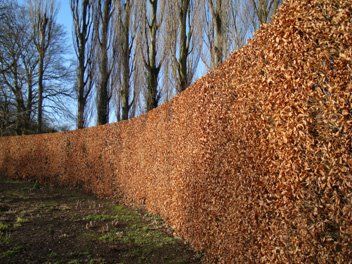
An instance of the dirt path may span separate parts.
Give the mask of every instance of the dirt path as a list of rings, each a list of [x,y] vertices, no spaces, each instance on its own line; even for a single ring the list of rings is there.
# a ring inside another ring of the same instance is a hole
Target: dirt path
[[[193,252],[178,239],[173,238],[167,228],[158,217],[117,205],[110,201],[98,199],[80,192],[58,188],[46,187],[33,183],[12,181],[0,178],[0,263],[137,263],[200,263],[200,256]]]

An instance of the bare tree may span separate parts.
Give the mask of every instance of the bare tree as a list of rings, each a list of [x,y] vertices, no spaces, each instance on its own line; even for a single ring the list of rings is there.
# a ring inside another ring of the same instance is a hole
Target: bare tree
[[[43,118],[43,103],[44,83],[45,65],[44,65],[48,50],[52,42],[52,38],[54,29],[55,18],[57,10],[56,9],[54,0],[47,1],[41,0],[31,0],[29,5],[30,11],[31,21],[33,29],[33,39],[39,56],[38,81],[38,133],[42,132]]]
[[[10,91],[8,91],[7,87],[4,85],[0,85],[0,136],[11,135],[17,132],[15,131],[16,127],[16,115],[13,115],[16,111],[11,103],[11,98],[9,98]],[[2,79],[0,76],[0,80],[2,83]]]
[[[5,18],[6,20],[7,11],[8,13],[9,4],[7,0],[0,0],[0,17],[1,23]]]
[[[78,98],[77,121],[77,128],[80,129],[85,127],[86,123],[86,109],[87,101],[91,93],[93,85],[92,78],[92,57],[93,53],[92,49],[93,37],[93,31],[92,27],[93,21],[93,8],[91,0],[71,0],[71,9],[74,25],[74,40],[75,50],[78,62],[77,65],[77,87],[76,87]]]
[[[237,41],[243,37],[241,29],[247,26],[239,16],[244,15],[241,11],[243,6],[243,1],[239,0],[207,0],[207,4],[205,7],[205,35],[206,37],[204,41],[208,48],[208,52],[210,53],[210,63],[206,63],[209,68],[212,68],[223,62],[232,51],[241,47],[242,44]]]
[[[147,112],[158,106],[162,94],[158,91],[158,87],[159,75],[163,61],[162,57],[158,59],[158,51],[161,55],[162,51],[158,49],[161,48],[160,42],[161,38],[160,35],[161,27],[163,20],[164,3],[157,0],[147,0],[147,2],[142,5],[143,7],[142,12],[143,22],[142,27],[144,31],[142,41],[142,48],[143,60],[146,72],[147,89],[146,102],[146,106]]]
[[[178,61],[178,70],[179,80],[178,91],[180,92],[184,90],[188,86],[189,82],[187,67],[187,58],[189,54],[190,46],[190,42],[192,35],[192,31],[189,29],[187,33],[187,18],[189,18],[190,4],[190,0],[182,0],[180,3],[179,19],[180,23],[180,28],[179,47],[180,51]]]
[[[167,48],[170,49],[172,54],[168,55],[174,58],[172,68],[176,82],[175,86],[177,92],[181,92],[187,88],[191,83],[197,68],[202,47],[202,24],[203,20],[200,18],[202,10],[202,5],[199,1],[193,0],[179,0],[169,2],[169,11],[168,15],[169,19],[167,20],[169,32],[167,33],[169,37]],[[172,15],[176,12],[177,16]]]
[[[7,0],[0,0],[0,19],[2,19],[6,17],[6,12],[8,7],[9,1]]]
[[[32,34],[32,40],[35,46],[38,59],[37,76],[37,110],[37,132],[44,132],[43,128],[45,124],[44,115],[55,117],[51,112],[70,114],[67,110],[67,99],[72,97],[72,88],[64,83],[70,81],[71,73],[70,65],[65,64],[64,56],[66,53],[66,46],[64,46],[66,42],[65,33],[62,27],[56,21],[57,8],[54,0],[47,1],[43,0],[29,0],[28,9]]]
[[[116,48],[117,52],[117,58],[118,62],[117,73],[120,83],[117,96],[117,112],[118,120],[127,120],[131,115],[131,109],[134,103],[136,90],[133,84],[136,83],[133,79],[133,74],[135,70],[135,56],[136,52],[135,45],[136,29],[137,25],[136,16],[136,3],[132,0],[127,0],[123,1],[118,1],[117,6],[118,12],[116,22],[116,34],[120,37],[114,42],[118,47]]]
[[[15,106],[16,112],[15,118],[16,122],[16,134],[22,134],[27,132],[32,111],[33,99],[33,78],[32,74],[37,64],[37,58],[34,56],[30,29],[28,29],[28,18],[23,8],[14,3],[10,3],[7,7],[3,6],[6,10],[1,17],[0,52],[0,59],[1,81],[5,87],[2,87],[3,108],[9,110],[11,104]],[[3,115],[8,117],[9,112]],[[28,87],[25,87],[27,83]]]
[[[143,112],[151,110],[170,98],[175,94],[186,89],[204,67],[199,67],[200,58],[208,68],[214,67],[225,60],[231,52],[243,46],[251,35],[261,24],[269,21],[280,4],[281,0],[177,0],[173,1],[157,0],[138,1],[134,0],[70,0],[74,26],[74,45],[77,57],[75,89],[77,93],[77,128],[84,128],[91,112],[96,110],[98,124],[108,123],[111,109],[116,111],[117,120],[124,120]],[[30,130],[37,121],[37,131],[45,130],[45,121],[67,105],[67,98],[72,95],[68,85],[64,84],[70,76],[67,65],[63,62],[64,46],[64,32],[56,22],[56,6],[54,0],[29,0],[28,10],[21,10],[21,18],[17,20],[18,10],[8,12],[7,7],[15,4],[15,0],[0,0],[0,95],[1,135],[5,130],[20,134]],[[112,105],[112,95],[116,101]],[[89,100],[95,96],[97,101]]]
[[[25,122],[24,126],[27,134],[31,132],[29,131],[33,131],[32,124],[33,124],[32,120],[34,112],[36,101],[35,102],[36,96],[36,90],[35,88],[38,83],[37,73],[38,61],[38,57],[36,52],[36,48],[33,44],[32,40],[32,36],[29,31],[27,35],[27,46],[26,51],[21,57],[25,77],[27,95],[26,102]]]
[[[250,5],[250,9],[252,9],[253,15],[252,22],[254,30],[257,30],[260,26],[261,25],[265,23],[268,23],[273,15],[274,15],[282,1],[283,0],[250,0],[248,4]]]
[[[223,0],[218,0],[214,1],[212,0],[208,0],[209,9],[211,14],[214,34],[213,33],[214,39],[214,43],[212,43],[211,51],[212,57],[213,65],[217,65],[223,61],[224,57],[224,48],[225,50],[224,43],[224,34],[225,36],[224,28],[224,24],[226,19],[224,16],[225,12],[225,9],[229,8],[224,6]]]
[[[111,0],[98,0],[95,7],[95,16],[94,29],[96,33],[96,39],[97,49],[95,54],[96,56],[96,60],[99,64],[99,74],[100,75],[96,76],[98,89],[97,94],[97,106],[98,124],[100,125],[105,124],[109,122],[109,104],[111,96],[111,73],[113,68],[113,64],[114,54],[111,54],[112,50],[111,50],[113,38],[113,31],[111,27],[114,10],[114,6]]]

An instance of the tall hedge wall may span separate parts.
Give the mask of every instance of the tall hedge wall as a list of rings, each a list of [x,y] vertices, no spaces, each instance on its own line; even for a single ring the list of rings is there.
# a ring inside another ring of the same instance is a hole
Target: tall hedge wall
[[[121,195],[126,202],[159,214],[174,228],[176,233],[191,243],[195,248],[205,250],[210,261],[222,263],[348,263],[352,258],[352,20],[352,2],[348,0],[287,0],[272,23],[263,27],[248,45],[232,55],[229,60],[197,82],[190,88],[170,102],[145,115],[126,122],[71,132],[32,136],[0,138],[0,172],[12,178],[35,179],[45,182],[80,186],[99,195],[110,196]]]

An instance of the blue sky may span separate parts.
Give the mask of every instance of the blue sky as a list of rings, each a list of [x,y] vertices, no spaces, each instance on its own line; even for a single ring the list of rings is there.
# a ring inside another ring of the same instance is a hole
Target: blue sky
[[[72,19],[70,7],[70,0],[57,0],[58,9],[57,22],[62,25],[63,25],[67,34],[67,38],[69,49],[73,56],[74,49],[73,51],[72,38]]]
[[[71,32],[72,26],[72,20],[70,8],[70,0],[59,0],[58,3],[59,9],[58,18],[58,22],[63,25],[64,25],[67,31],[70,32]]]
[[[73,25],[71,12],[70,7],[70,0],[57,0],[56,2],[58,6],[57,22],[63,26],[66,32],[67,36],[67,43],[66,45],[68,53],[67,56],[68,60],[70,58],[74,59],[74,52],[72,40],[72,29]],[[76,122],[61,120],[60,123],[68,126],[72,129],[74,129],[76,124],[74,123]],[[76,111],[76,105],[71,101],[69,105],[69,107],[73,113]]]
[[[70,57],[74,58],[73,39],[72,31],[73,29],[73,24],[71,12],[70,7],[70,0],[57,0],[58,9],[57,20],[58,24],[62,25],[64,28],[66,32],[67,41],[66,45],[68,53],[68,57]]]

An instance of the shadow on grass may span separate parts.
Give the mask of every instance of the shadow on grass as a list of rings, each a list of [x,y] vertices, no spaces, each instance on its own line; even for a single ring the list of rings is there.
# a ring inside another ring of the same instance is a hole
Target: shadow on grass
[[[132,209],[108,200],[104,200],[72,190],[42,186],[39,186],[32,182],[19,182],[0,178],[0,263],[201,263],[200,254],[195,253],[179,239],[172,236],[172,232],[159,217],[137,210]]]

